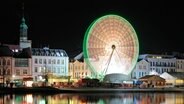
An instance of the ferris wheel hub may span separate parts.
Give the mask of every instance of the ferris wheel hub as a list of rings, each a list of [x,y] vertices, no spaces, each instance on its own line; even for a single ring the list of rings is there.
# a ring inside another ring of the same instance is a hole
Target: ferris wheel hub
[[[117,47],[113,44],[112,47],[113,50]]]

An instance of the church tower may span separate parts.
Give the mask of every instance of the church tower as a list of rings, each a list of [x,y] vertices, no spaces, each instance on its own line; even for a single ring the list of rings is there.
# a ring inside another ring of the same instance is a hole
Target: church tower
[[[31,49],[31,44],[32,44],[31,40],[27,40],[28,29],[28,25],[27,27],[26,22],[24,16],[24,3],[22,6],[22,12],[23,12],[20,26],[20,37],[19,44],[21,49],[30,47]]]

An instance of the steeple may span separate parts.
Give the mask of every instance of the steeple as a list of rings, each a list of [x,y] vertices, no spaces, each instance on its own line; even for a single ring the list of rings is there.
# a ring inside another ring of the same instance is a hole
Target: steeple
[[[31,49],[31,44],[32,44],[31,40],[28,40],[28,34],[27,29],[28,31],[28,25],[27,27],[26,22],[24,16],[24,2],[22,5],[22,17],[20,27],[20,37],[19,44],[21,49],[30,47]]]
[[[24,2],[22,5],[22,18],[20,26],[20,41],[27,41],[27,31],[28,27],[25,22],[24,13]]]

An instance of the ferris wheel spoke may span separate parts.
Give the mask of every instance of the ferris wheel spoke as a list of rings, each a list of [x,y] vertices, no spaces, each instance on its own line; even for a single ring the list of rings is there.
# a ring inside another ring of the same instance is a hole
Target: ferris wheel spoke
[[[105,52],[104,48],[89,48],[89,51],[90,55],[95,56],[103,56],[104,54],[104,50]]]
[[[91,35],[91,38],[95,39],[96,41],[97,39],[97,43],[100,42],[102,42],[102,44],[107,44],[105,40],[102,39],[104,38],[99,38],[99,37],[95,35]]]

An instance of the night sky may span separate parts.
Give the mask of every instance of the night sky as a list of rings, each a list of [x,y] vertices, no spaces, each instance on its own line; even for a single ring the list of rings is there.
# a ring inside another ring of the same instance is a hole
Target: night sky
[[[88,27],[95,19],[107,14],[116,14],[121,16],[128,20],[134,28],[137,33],[139,41],[140,49],[140,53],[157,53],[170,52],[175,51],[184,52],[184,15],[184,7],[181,2],[162,2],[154,0],[145,1],[135,0],[73,0],[65,1],[61,0],[55,1],[57,0],[25,0],[24,2],[25,8],[24,13],[26,21],[29,29],[28,32],[28,39],[32,41],[32,46],[35,48],[41,47],[48,44],[50,48],[58,48],[66,50],[66,52],[70,54],[74,52],[82,50],[82,45],[85,32]],[[5,2],[1,1],[0,6],[0,42],[14,44],[18,44],[19,40],[19,26],[21,21],[22,14],[22,10],[21,8],[23,0],[6,0]]]

